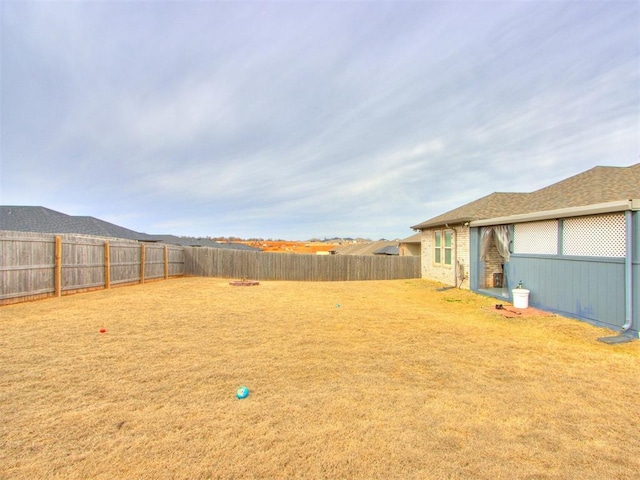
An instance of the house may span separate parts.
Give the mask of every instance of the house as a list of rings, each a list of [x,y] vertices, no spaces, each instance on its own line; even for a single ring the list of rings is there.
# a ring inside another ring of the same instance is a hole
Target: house
[[[74,234],[152,242],[158,241],[151,236],[138,232],[89,216],[72,216],[40,206],[0,206],[0,230],[7,231],[66,234]]]
[[[215,242],[206,238],[179,237],[171,235],[152,235],[138,232],[89,216],[73,216],[40,206],[0,206],[0,230],[7,231],[82,235],[133,240],[144,242],[163,243],[175,245],[205,247],[227,249],[261,251],[260,249],[242,244]]]
[[[178,236],[165,234],[163,235],[150,235],[151,237],[160,242],[173,245],[197,247],[203,247],[251,251],[262,251],[262,249],[243,244],[228,242],[220,242],[212,240],[208,238],[201,238]]]
[[[400,241],[398,247],[398,255],[403,256],[420,256],[421,252],[421,234],[417,233]]]
[[[627,167],[596,167],[531,193],[494,193],[411,227],[421,232],[422,277],[504,299],[512,299],[512,289],[521,281],[530,292],[529,304],[534,307],[637,335],[640,325],[640,212],[640,163]]]
[[[374,256],[375,255],[379,255],[398,256],[399,254],[398,245],[387,245],[372,252]]]
[[[397,251],[394,252],[393,248],[397,248],[398,242],[394,241],[379,240],[379,241],[359,243],[337,246],[331,252],[332,254],[341,255],[362,255],[391,254],[398,255]],[[386,249],[391,248],[389,252]]]
[[[469,245],[470,237],[470,221],[518,212],[525,208],[526,203],[523,199],[529,194],[517,193],[506,193],[496,192],[414,226],[412,228],[421,232],[421,267],[422,277],[451,285],[457,285],[469,289],[469,277],[470,255]]]

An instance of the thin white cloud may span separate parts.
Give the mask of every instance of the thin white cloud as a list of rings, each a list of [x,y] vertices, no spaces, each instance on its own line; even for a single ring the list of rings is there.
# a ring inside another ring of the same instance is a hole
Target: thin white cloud
[[[151,232],[204,235],[244,235],[299,238],[328,235],[386,237],[409,236],[410,226],[496,190],[531,191],[599,164],[628,165],[638,161],[640,115],[640,46],[636,38],[640,7],[634,2],[526,2],[322,2],[180,2],[8,2],[3,5],[2,84],[2,203],[40,204],[72,213],[126,221],[125,227]]]

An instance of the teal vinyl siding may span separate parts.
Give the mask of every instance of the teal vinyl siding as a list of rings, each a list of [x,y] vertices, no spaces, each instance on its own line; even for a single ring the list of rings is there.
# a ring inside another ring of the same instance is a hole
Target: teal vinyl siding
[[[563,315],[580,318],[611,327],[617,327],[625,324],[624,297],[624,261],[617,259],[598,259],[582,257],[539,256],[513,255],[506,268],[512,279],[522,280],[526,288],[531,291],[529,302],[532,307],[556,312]]]
[[[533,307],[586,321],[593,324],[617,330],[625,323],[625,258],[597,257],[585,257],[558,255],[511,254],[509,262],[505,264],[505,272],[508,279],[510,290],[520,279],[530,291],[529,305]],[[633,264],[632,268],[633,284],[633,295],[632,331],[636,333],[640,330],[640,212],[635,211],[632,218],[633,240]],[[470,286],[472,290],[480,291],[479,273],[482,269],[482,263],[479,259],[479,228],[472,228],[470,233],[471,267]]]
[[[633,286],[633,324],[632,329],[640,333],[640,211],[635,211],[632,215],[633,246],[632,248],[634,261],[633,262],[632,270]]]

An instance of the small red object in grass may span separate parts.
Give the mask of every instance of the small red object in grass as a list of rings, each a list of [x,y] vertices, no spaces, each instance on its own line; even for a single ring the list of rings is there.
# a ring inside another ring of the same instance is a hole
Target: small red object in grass
[[[106,329],[102,328],[101,330],[100,328],[100,333],[106,333]]]

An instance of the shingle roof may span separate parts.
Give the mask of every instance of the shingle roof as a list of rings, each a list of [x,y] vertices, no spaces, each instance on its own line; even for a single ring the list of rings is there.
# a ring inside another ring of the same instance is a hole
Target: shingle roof
[[[386,246],[379,249],[373,252],[374,255],[399,255],[399,250],[398,245],[389,245],[391,246]]]
[[[151,235],[134,231],[90,216],[72,216],[40,206],[0,206],[0,230],[22,232],[65,234],[65,233],[151,242],[160,242],[177,245],[188,246],[202,246],[225,249],[261,251],[261,250],[244,244],[224,243],[218,243],[206,238],[179,237],[171,235]]]
[[[40,206],[0,206],[0,230],[60,234],[67,233],[144,241],[156,241],[149,235],[138,232],[89,216],[72,216]]]
[[[531,194],[523,193],[512,193],[494,192],[494,193],[476,200],[426,221],[412,227],[414,229],[420,229],[448,224],[457,224],[485,218],[509,215],[521,212],[524,207],[527,197]]]
[[[375,242],[359,243],[355,244],[338,246],[333,250],[336,254],[343,255],[372,255],[376,253],[376,251],[389,246],[393,246],[397,247],[398,243],[397,241],[385,241],[384,240]]]
[[[182,237],[171,235],[151,235],[155,240],[168,244],[184,246],[205,247],[237,250],[258,251],[262,251],[261,249],[238,243],[228,243],[216,242],[206,238]]]
[[[231,250],[238,250],[251,251],[262,252],[263,250],[259,248],[253,247],[249,245],[238,243],[228,242],[230,243],[220,242],[213,242],[212,248],[219,248]]]
[[[164,243],[173,245],[186,246],[211,246],[212,241],[208,239],[195,238],[191,237],[181,237],[168,234],[164,234],[160,235],[155,234],[151,236],[158,241]]]
[[[640,198],[640,163],[627,167],[608,167],[598,166],[554,184],[531,193],[535,209],[520,213],[530,213],[534,211],[540,211],[582,206],[635,198]]]
[[[640,198],[640,163],[627,167],[596,167],[531,193],[508,193],[496,192],[411,227],[417,230],[449,224],[468,222],[476,220],[564,208],[582,206],[635,198]]]
[[[411,243],[420,244],[421,242],[421,234],[419,233],[415,233],[415,234],[401,240],[400,239],[400,244],[404,244]]]

